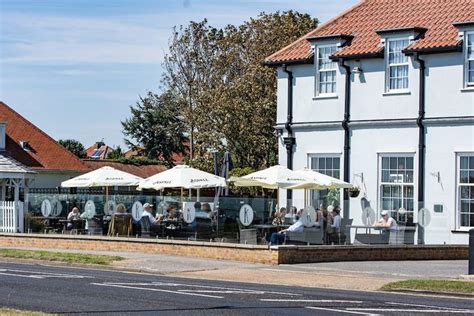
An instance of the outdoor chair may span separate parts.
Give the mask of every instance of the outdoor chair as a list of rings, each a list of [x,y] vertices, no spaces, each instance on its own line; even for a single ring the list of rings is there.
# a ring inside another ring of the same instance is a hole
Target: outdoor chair
[[[149,217],[144,216],[140,218],[141,233],[140,237],[150,237],[150,222],[148,218]]]
[[[114,214],[111,221],[109,225],[108,236],[130,236],[132,233],[132,217],[130,214],[126,214],[122,215]]]
[[[243,244],[257,244],[257,230],[254,228],[248,228],[244,227],[238,218],[236,220],[238,224],[239,230],[239,235],[240,243]]]

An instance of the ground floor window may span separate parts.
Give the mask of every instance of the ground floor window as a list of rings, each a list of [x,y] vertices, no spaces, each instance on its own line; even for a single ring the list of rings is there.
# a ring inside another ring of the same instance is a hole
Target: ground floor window
[[[398,155],[390,154],[392,155],[380,155],[380,173],[379,181],[380,185],[381,211],[388,211],[395,220],[402,222],[413,223],[414,201],[414,157],[400,154]]]
[[[458,182],[457,180],[459,199],[459,206],[458,206],[460,217],[460,227],[474,227],[474,152],[469,154],[462,154],[458,156],[459,160]]]
[[[340,155],[329,155],[324,155],[310,156],[310,162],[309,160],[310,168],[313,170],[321,173],[335,178],[340,179],[341,174],[340,169]],[[340,195],[339,190],[330,192],[329,190],[312,190],[310,196],[311,200],[311,204],[315,207],[317,207],[321,204],[327,205],[331,204],[335,204],[339,205],[340,201]]]

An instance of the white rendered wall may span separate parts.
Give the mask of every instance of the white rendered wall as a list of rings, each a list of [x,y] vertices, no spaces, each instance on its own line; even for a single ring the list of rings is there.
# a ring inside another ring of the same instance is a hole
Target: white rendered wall
[[[450,54],[439,54],[422,56],[422,59],[426,60],[427,73],[426,84],[426,117],[467,116],[474,116],[474,90],[467,90],[463,89],[463,73],[464,69],[463,62],[463,53],[452,53]]]
[[[44,172],[40,171],[35,175],[35,179],[31,184],[30,188],[55,188],[61,185],[61,182],[65,181],[84,173],[84,172],[73,173],[69,172],[60,172],[62,171],[54,172]]]

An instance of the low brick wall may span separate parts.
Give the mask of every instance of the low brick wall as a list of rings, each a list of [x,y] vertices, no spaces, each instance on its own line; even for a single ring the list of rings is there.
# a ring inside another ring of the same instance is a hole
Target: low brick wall
[[[348,245],[346,246],[280,246],[278,250],[278,263],[282,264],[326,262],[351,261],[389,261],[412,260],[468,260],[469,247],[466,245],[390,245],[352,246]]]
[[[415,260],[468,260],[468,245],[408,245],[394,246],[390,245],[380,246],[298,246],[288,245],[268,248],[265,246],[207,242],[155,239],[126,238],[114,237],[71,235],[22,234],[0,233],[0,247],[27,247],[56,249],[98,250],[103,251],[121,251],[147,253],[156,253],[239,261],[268,264],[284,264],[346,261]]]
[[[25,234],[14,234],[0,233],[0,246],[17,247],[51,248],[58,249],[92,250],[105,251],[119,251],[149,253],[159,253],[175,255],[198,257],[239,261],[268,264],[278,264],[278,251],[269,251],[267,246],[233,244],[229,243],[218,243],[191,241],[156,239],[148,239],[132,238],[72,235]]]

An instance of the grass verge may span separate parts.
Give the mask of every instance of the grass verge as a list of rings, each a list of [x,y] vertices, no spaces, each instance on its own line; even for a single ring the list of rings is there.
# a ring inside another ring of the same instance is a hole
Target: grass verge
[[[411,279],[407,280],[392,282],[387,284],[382,287],[381,290],[402,290],[406,289],[415,290],[420,290],[433,292],[454,293],[470,294],[474,294],[474,282],[453,280],[441,280],[419,279]]]
[[[0,306],[0,315],[15,316],[19,315],[38,316],[55,315],[53,314],[49,314],[40,312],[26,311],[19,310],[7,308],[1,308]]]
[[[0,249],[0,257],[16,258],[25,259],[31,259],[51,261],[57,261],[69,263],[90,264],[108,265],[115,261],[119,261],[125,259],[125,258],[118,256],[98,255],[86,254],[74,253],[56,252],[37,250],[30,250],[8,249]]]

